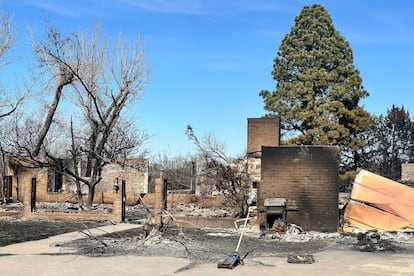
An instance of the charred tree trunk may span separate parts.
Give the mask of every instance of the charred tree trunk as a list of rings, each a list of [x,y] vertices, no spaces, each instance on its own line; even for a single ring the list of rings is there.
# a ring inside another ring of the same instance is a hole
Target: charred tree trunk
[[[87,200],[87,204],[88,206],[92,206],[94,198],[95,192],[95,185],[90,185],[89,187],[89,191]]]
[[[101,180],[101,174],[100,176],[102,163],[100,160],[94,159],[94,166],[92,170],[92,174],[91,174],[89,183],[88,188],[89,186],[89,191],[88,195],[87,204],[88,206],[92,206],[94,198],[96,186]]]
[[[6,157],[2,147],[0,145],[1,157],[1,161],[0,159],[1,164],[0,181],[0,204],[2,204],[4,202],[6,202],[5,187],[5,183],[6,167]]]
[[[83,207],[83,198],[81,188],[81,184],[79,178],[80,177],[78,167],[78,150],[75,144],[75,141],[73,127],[73,122],[71,119],[71,126],[72,152],[72,156],[74,172],[76,180],[76,186],[77,190],[76,190],[78,201],[79,208],[82,209]]]

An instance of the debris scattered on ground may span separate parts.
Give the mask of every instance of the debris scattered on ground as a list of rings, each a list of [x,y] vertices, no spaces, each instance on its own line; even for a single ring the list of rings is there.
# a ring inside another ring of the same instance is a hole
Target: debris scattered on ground
[[[284,233],[285,231],[285,224],[283,220],[284,219],[279,219],[275,221],[271,229],[271,230],[276,232],[279,233]]]
[[[366,252],[372,252],[395,251],[395,249],[391,242],[389,240],[385,240],[381,239],[381,237],[380,233],[376,230],[371,230],[364,233],[359,233],[357,236],[358,241],[357,246],[359,251]]]
[[[170,204],[167,208],[173,215],[178,217],[181,216],[190,216],[195,217],[199,216],[208,217],[223,217],[221,218],[230,217],[234,217],[234,210],[228,207],[210,207],[208,208],[192,204],[174,203],[176,204]]]
[[[223,268],[232,269],[243,262],[239,253],[240,252],[233,252],[233,253],[227,256],[226,257],[226,258],[218,263],[217,268]]]
[[[311,231],[304,231],[300,226],[293,224],[288,224],[287,228],[285,233],[280,233],[272,230],[263,232],[260,237],[260,238],[264,239],[268,239],[275,240],[282,242],[292,242],[299,243],[306,242],[314,240],[322,240],[331,241],[339,238],[341,234],[339,233],[327,233]]]
[[[305,264],[311,264],[315,262],[313,255],[309,254],[303,255],[293,254],[289,254],[287,260],[288,263]]]
[[[303,228],[297,225],[293,224],[289,224],[288,228],[286,232],[286,234],[297,234],[304,233],[304,232]]]
[[[23,208],[23,203],[19,202],[13,202],[15,203],[0,204],[0,212],[17,211],[21,211]]]

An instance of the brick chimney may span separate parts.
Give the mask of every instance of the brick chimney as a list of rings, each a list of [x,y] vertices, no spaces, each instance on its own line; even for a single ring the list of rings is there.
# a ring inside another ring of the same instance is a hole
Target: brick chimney
[[[248,132],[247,136],[248,140],[247,143],[247,155],[250,157],[261,157],[261,146],[267,146],[271,147],[280,145],[280,118],[248,118]]]

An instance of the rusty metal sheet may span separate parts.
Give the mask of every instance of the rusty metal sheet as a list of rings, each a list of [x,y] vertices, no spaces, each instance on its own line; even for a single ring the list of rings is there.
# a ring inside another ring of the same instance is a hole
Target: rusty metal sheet
[[[347,224],[344,228],[355,226],[364,229],[377,229],[389,231],[393,231],[405,228],[414,228],[414,189],[407,186],[375,174],[365,170],[360,170],[355,179],[350,198],[352,199],[346,207],[344,218]]]
[[[410,221],[379,209],[356,201],[350,200],[345,210],[344,217],[344,225],[343,230],[346,232],[352,232],[353,227],[356,227],[360,229],[367,230],[375,229],[389,231],[395,231],[400,230],[406,228],[414,228]]]

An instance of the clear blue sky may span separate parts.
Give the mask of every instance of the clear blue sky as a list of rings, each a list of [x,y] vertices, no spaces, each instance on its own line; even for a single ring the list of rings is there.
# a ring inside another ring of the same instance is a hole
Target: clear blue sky
[[[13,15],[18,26],[19,40],[15,55],[24,57],[30,48],[27,25],[39,33],[43,33],[44,17],[65,32],[91,28],[96,23],[102,23],[104,32],[113,37],[120,31],[126,36],[134,36],[139,32],[148,47],[146,51],[151,69],[152,78],[145,90],[143,99],[134,107],[140,116],[142,125],[152,136],[149,146],[153,153],[164,152],[175,155],[190,153],[192,146],[185,136],[186,125],[191,124],[199,136],[210,133],[225,143],[229,154],[234,156],[244,152],[247,141],[247,118],[264,116],[263,101],[258,95],[261,89],[274,90],[275,83],[271,76],[273,60],[283,37],[289,31],[302,8],[317,3],[322,4],[330,14],[338,31],[349,41],[354,54],[354,63],[361,73],[364,87],[370,92],[370,96],[362,102],[368,111],[374,114],[385,114],[392,104],[403,105],[414,115],[413,67],[414,63],[414,1],[394,1],[350,0],[344,1],[246,0],[72,0],[1,0],[0,9]],[[25,59],[19,61],[21,72],[29,70],[30,62]]]

